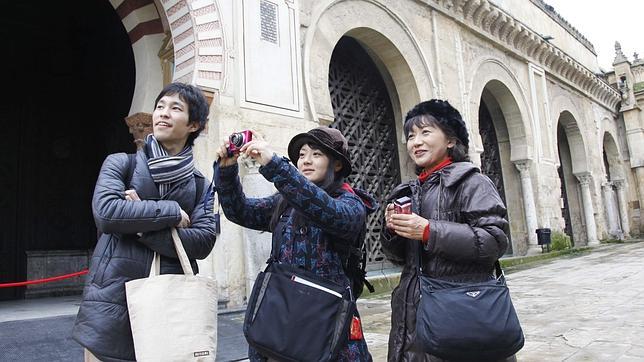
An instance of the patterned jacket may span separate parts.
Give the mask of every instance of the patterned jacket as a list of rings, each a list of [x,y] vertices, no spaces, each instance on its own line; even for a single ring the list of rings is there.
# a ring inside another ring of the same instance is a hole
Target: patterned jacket
[[[343,270],[340,254],[333,248],[332,243],[353,243],[356,236],[365,229],[367,213],[373,211],[377,205],[375,199],[363,192],[344,188],[335,195],[330,195],[300,174],[287,158],[274,157],[266,166],[260,167],[259,171],[266,179],[274,184],[278,191],[287,201],[288,205],[279,222],[284,224],[275,228],[283,230],[279,235],[273,234],[274,242],[278,240],[280,247],[278,258],[280,262],[302,266],[322,277],[329,279],[343,286],[350,286],[349,281]],[[238,166],[220,167],[215,163],[214,178],[219,197],[220,204],[227,218],[231,221],[242,226],[256,230],[269,231],[269,226],[278,198],[278,194],[262,198],[248,198],[244,195],[238,176]],[[347,346],[340,354],[340,360],[349,361],[357,361],[370,360],[365,340],[350,341]],[[296,225],[294,218],[295,209],[303,216],[302,221]],[[251,360],[262,359],[251,352]],[[306,255],[309,255],[310,265],[306,265]]]

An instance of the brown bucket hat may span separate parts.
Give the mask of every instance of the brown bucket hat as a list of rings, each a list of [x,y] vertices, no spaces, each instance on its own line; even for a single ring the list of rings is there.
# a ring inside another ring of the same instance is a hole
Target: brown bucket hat
[[[292,138],[288,146],[288,154],[291,161],[296,165],[299,158],[299,151],[304,144],[312,143],[320,146],[325,151],[332,155],[337,159],[341,161],[343,165],[340,173],[344,178],[352,173],[352,168],[348,151],[348,143],[346,139],[339,130],[328,127],[317,127],[305,133],[300,133]]]

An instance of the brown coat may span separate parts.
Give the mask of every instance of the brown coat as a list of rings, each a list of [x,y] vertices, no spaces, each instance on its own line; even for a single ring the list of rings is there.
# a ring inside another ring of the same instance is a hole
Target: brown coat
[[[392,292],[392,316],[388,357],[389,361],[440,361],[414,347],[416,312],[420,296],[418,280],[418,257],[422,249],[423,272],[432,277],[456,281],[472,281],[489,279],[497,259],[505,253],[508,243],[508,223],[506,219],[506,209],[493,183],[469,162],[458,162],[449,165],[436,172],[423,184],[415,180],[400,185],[394,189],[388,201],[404,196],[411,196],[413,212],[429,219],[430,235],[427,245],[423,246],[419,241],[402,238],[385,230],[380,237],[384,253],[392,262],[404,265],[399,285]]]

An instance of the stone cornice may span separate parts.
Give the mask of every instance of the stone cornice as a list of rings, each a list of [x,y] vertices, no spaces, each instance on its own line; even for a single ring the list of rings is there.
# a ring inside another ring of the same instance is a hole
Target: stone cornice
[[[542,67],[551,74],[574,86],[574,87],[610,110],[615,111],[621,99],[618,91],[613,88],[605,81],[557,47],[544,40],[540,35],[498,7],[488,0],[416,0],[419,2],[432,7],[468,27],[473,29],[518,55]]]
[[[574,37],[588,49],[594,54],[596,55],[595,49],[592,43],[578,30],[573,26],[563,17],[551,6],[547,4],[542,0],[529,0],[538,7],[545,13],[564,28],[570,34]]]

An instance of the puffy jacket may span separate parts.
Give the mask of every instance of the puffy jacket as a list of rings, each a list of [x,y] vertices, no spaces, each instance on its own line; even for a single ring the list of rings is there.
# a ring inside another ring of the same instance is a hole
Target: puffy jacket
[[[459,162],[448,165],[433,174],[424,183],[414,180],[396,187],[389,198],[389,202],[404,196],[411,196],[413,212],[429,220],[430,233],[428,242],[424,245],[419,241],[402,238],[385,229],[381,235],[381,244],[386,257],[395,263],[404,265],[399,284],[392,293],[392,317],[388,357],[388,361],[436,361],[440,359],[419,351],[414,345],[415,335],[416,311],[420,296],[417,279],[419,253],[422,259],[424,273],[432,277],[455,281],[475,281],[489,279],[493,272],[495,262],[507,249],[509,226],[506,218],[506,209],[493,183],[470,162]]]
[[[161,254],[161,274],[183,274],[174,247],[170,230],[181,221],[180,208],[190,216],[191,227],[177,229],[194,271],[198,272],[196,260],[208,257],[215,243],[213,204],[208,180],[195,169],[194,177],[174,186],[163,199],[149,172],[146,153],[142,150],[136,153],[136,164],[133,171],[130,185],[125,185],[130,165],[129,157],[123,153],[109,155],[104,162],[97,181],[92,202],[94,218],[100,235],[92,257],[82,300],[73,331],[73,338],[103,361],[133,361],[135,358],[125,294],[125,282],[148,276],[154,251]],[[135,189],[142,201],[125,201],[124,194],[125,189]],[[196,195],[198,182],[203,184],[201,195]]]
[[[278,259],[283,263],[299,265],[321,276],[346,287],[351,285],[343,270],[341,258],[333,243],[352,243],[365,227],[367,214],[374,211],[377,206],[375,199],[363,192],[346,188],[339,190],[337,194],[331,196],[301,175],[288,159],[275,156],[267,165],[260,167],[259,171],[266,179],[274,184],[278,191],[289,203],[275,230],[282,230],[271,235],[280,248]],[[244,195],[238,176],[238,166],[220,167],[216,164],[214,174],[220,205],[229,220],[242,226],[257,230],[268,231],[278,194],[262,198],[248,198]],[[364,361],[371,360],[365,340],[348,341],[347,347],[340,351],[338,361]],[[264,360],[252,348],[248,353],[251,361]],[[303,217],[297,222],[294,214],[296,209]]]

